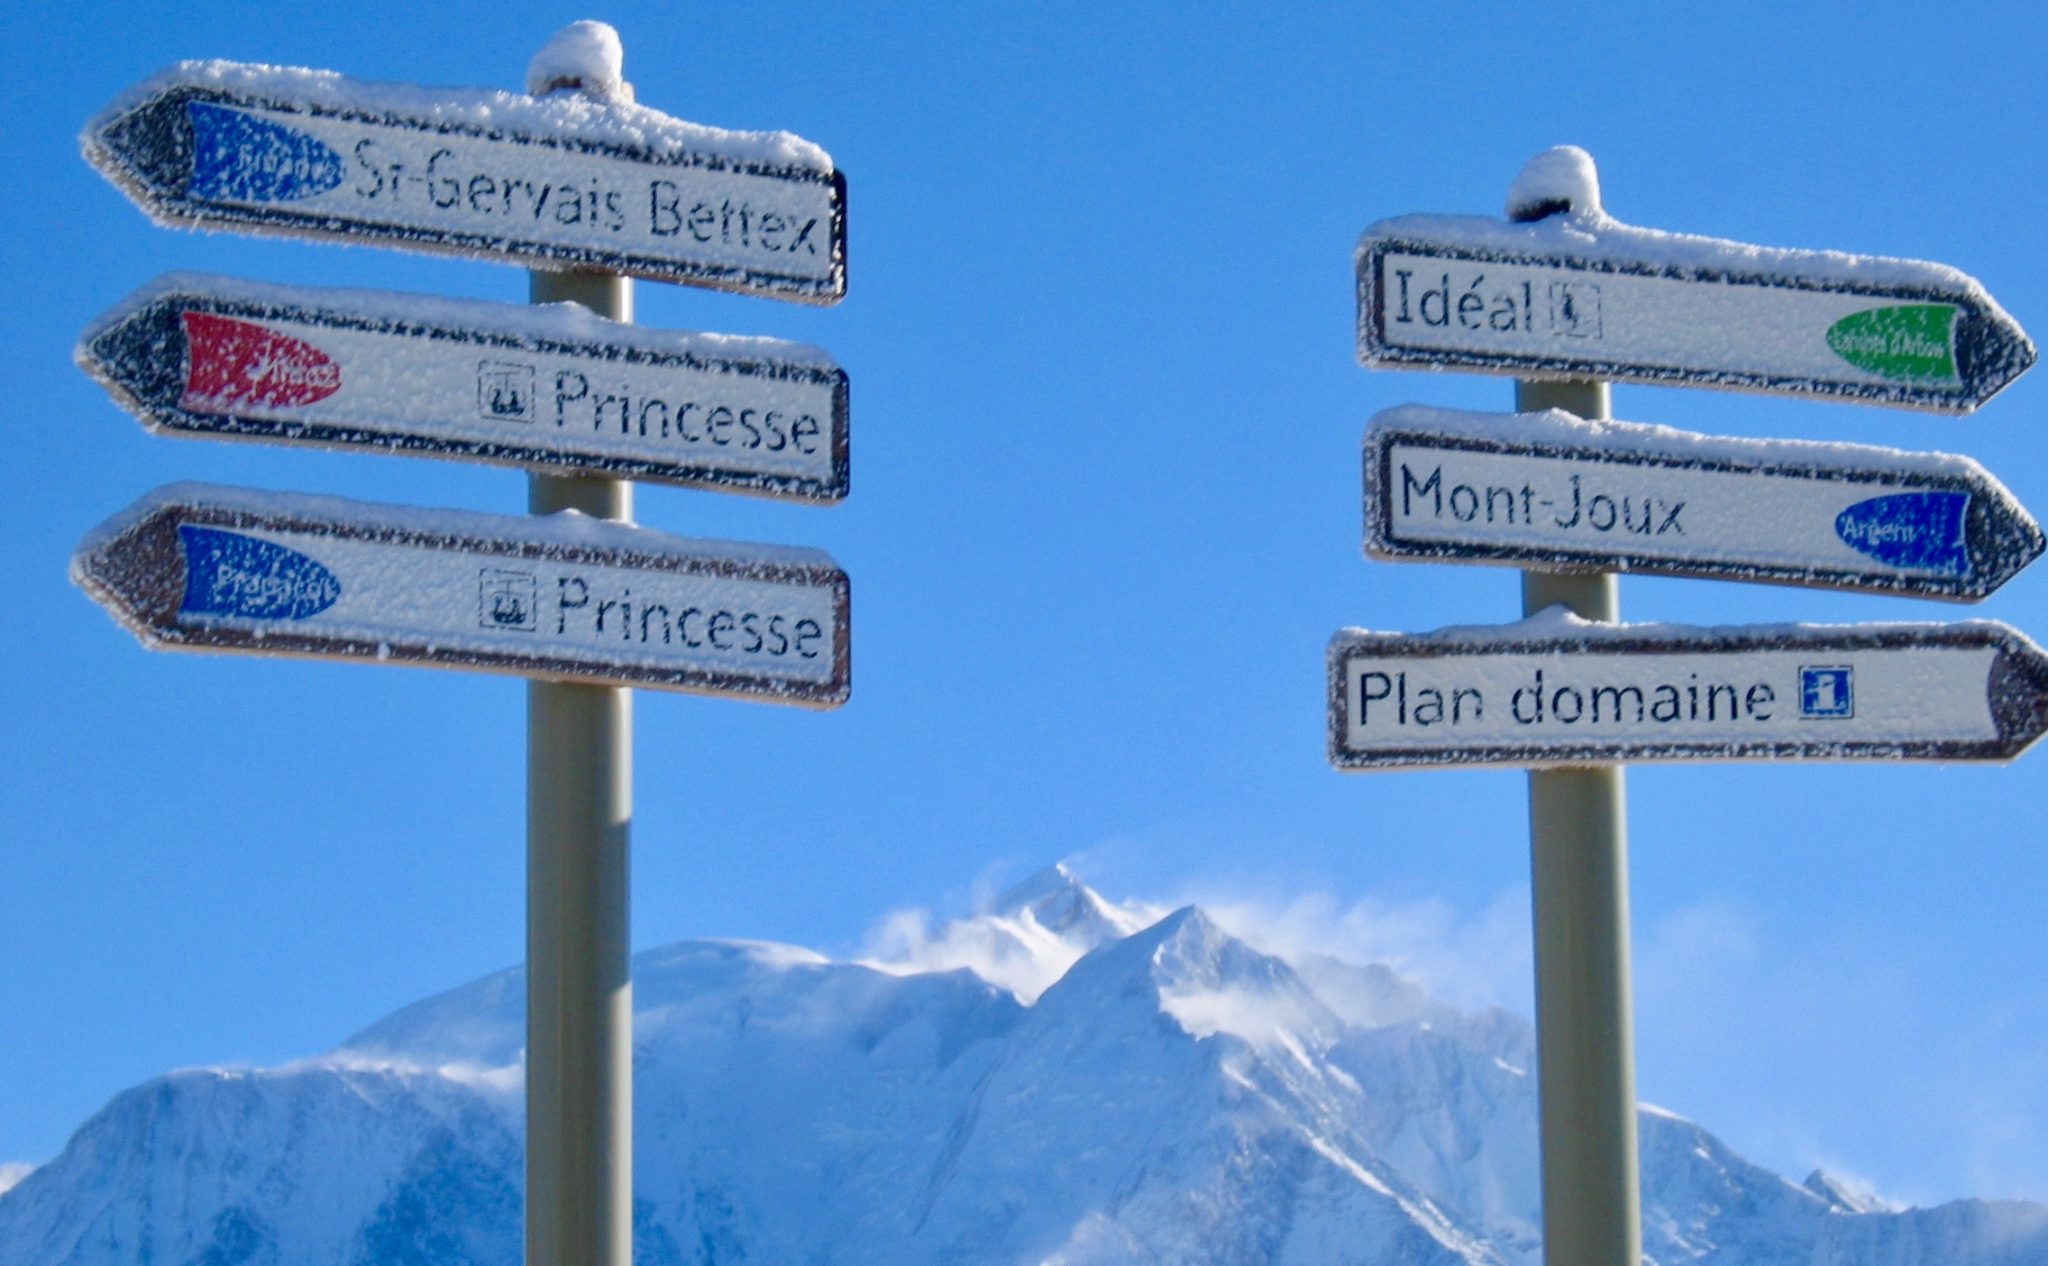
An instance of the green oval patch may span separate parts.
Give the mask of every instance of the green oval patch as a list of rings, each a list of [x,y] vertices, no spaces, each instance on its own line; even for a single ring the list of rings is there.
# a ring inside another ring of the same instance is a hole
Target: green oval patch
[[[1948,304],[1911,304],[1880,307],[1845,316],[1828,329],[1826,339],[1832,350],[1850,364],[1893,380],[1959,382],[1952,339],[1959,309]]]

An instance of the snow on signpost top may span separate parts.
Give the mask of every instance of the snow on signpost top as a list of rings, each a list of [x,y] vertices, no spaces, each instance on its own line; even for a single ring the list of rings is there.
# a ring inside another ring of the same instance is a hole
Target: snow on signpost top
[[[601,21],[583,20],[569,24],[553,35],[531,61],[526,73],[526,92],[537,97],[559,90],[576,90],[599,99],[628,103],[634,101],[633,87],[623,79],[623,46],[616,29]]]
[[[1529,159],[1510,187],[1506,209],[1508,219],[1520,222],[1537,220],[1559,213],[1597,217],[1603,216],[1596,167],[1590,153],[1576,146],[1566,145],[1551,148]]]

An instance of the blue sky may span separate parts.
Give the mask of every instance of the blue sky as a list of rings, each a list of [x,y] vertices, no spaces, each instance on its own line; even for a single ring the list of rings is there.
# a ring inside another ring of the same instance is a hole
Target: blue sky
[[[964,910],[977,890],[1065,856],[1110,896],[1247,901],[1335,942],[1392,946],[1447,991],[1527,1006],[1525,780],[1513,771],[1340,777],[1324,763],[1323,645],[1340,625],[1412,630],[1513,618],[1517,583],[1509,570],[1368,563],[1360,554],[1359,434],[1374,411],[1403,402],[1506,409],[1504,379],[1361,370],[1352,357],[1351,245],[1367,222],[1412,210],[1495,214],[1523,161],[1558,142],[1593,152],[1611,214],[1634,223],[1763,243],[1931,258],[1973,273],[2038,338],[2048,325],[2040,74],[2048,26],[2030,5],[1939,15],[1909,4],[1644,7],[1625,5],[612,5],[83,5],[0,15],[10,291],[0,315],[10,451],[0,823],[0,1160],[45,1161],[113,1092],[171,1067],[316,1054],[396,1006],[518,960],[523,951],[523,690],[498,677],[144,653],[64,579],[81,533],[153,486],[181,478],[505,512],[523,508],[524,479],[502,469],[148,437],[69,362],[77,331],[131,289],[172,268],[517,301],[526,281],[513,267],[157,229],[78,159],[76,131],[109,97],[175,58],[215,57],[332,68],[369,79],[516,87],[530,53],[564,21],[599,16],[620,28],[641,101],[701,123],[792,130],[827,147],[850,178],[850,297],[831,310],[642,284],[643,324],[798,339],[826,347],[852,374],[853,496],[837,508],[643,489],[640,520],[671,532],[826,547],[854,577],[854,701],[832,715],[659,694],[639,697],[635,944],[742,935],[853,953],[890,909]],[[2010,767],[1707,765],[1630,773],[1641,1092],[1796,1178],[1822,1162],[1907,1199],[2048,1194],[2048,860],[2042,847],[2044,753]],[[2036,372],[1969,419],[1661,388],[1617,388],[1617,416],[1727,434],[1843,440],[1969,452],[2041,514],[2048,466],[2033,431],[2048,385]],[[1998,618],[2048,637],[2048,567],[2017,578],[1981,608],[1694,581],[1627,580],[1625,615],[1697,623]]]

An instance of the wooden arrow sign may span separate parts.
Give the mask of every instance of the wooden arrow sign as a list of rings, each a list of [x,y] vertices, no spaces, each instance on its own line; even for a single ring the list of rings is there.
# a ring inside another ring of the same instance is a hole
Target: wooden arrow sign
[[[848,487],[847,379],[823,352],[778,340],[658,331],[602,320],[573,305],[522,306],[379,292],[272,286],[195,273],[163,276],[101,317],[80,339],[77,360],[151,430],[168,434],[388,451],[820,501],[838,501]]]
[[[431,89],[357,81],[327,72],[215,62],[178,63],[123,95],[89,124],[81,140],[87,159],[161,224],[324,239],[483,258],[538,267],[588,268],[814,303],[835,303],[845,292],[845,182],[824,151],[787,133],[737,133],[691,124],[640,106],[601,103],[573,95],[538,98],[503,92]]]
[[[1974,601],[1982,599],[2042,554],[2043,531],[1997,480],[1970,458],[1854,445],[1714,437],[1633,423],[1581,420],[1562,412],[1498,416],[1405,406],[1377,415],[1365,438],[1366,552],[1384,559],[1493,563],[1554,569],[1576,567],[1804,585]]]
[[[1362,770],[1447,765],[1548,767],[1596,763],[1721,759],[1817,759],[2011,760],[2048,729],[2048,656],[2015,629],[1993,622],[1706,628],[1592,624],[1556,608],[1516,625],[1411,635],[1345,630],[1329,646],[1330,758],[1340,770]]]
[[[2034,364],[2034,345],[1975,280],[1951,268],[1923,262],[1771,248],[1644,230],[1597,215],[1562,214],[1527,224],[1467,216],[1407,216],[1374,224],[1357,245],[1358,355],[1367,366],[1453,368],[1539,379],[1583,378],[1740,389],[1794,395],[1844,398],[1952,413],[1970,412]]]
[[[147,645],[155,648],[279,655],[504,672],[549,679],[670,689],[821,707],[843,704],[850,691],[849,581],[830,559],[818,551],[690,540],[570,514],[531,519],[413,508],[180,483],[158,490],[88,534],[72,560],[73,579]]]

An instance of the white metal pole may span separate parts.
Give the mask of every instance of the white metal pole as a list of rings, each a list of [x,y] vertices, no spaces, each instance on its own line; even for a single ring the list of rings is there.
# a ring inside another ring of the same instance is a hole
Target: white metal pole
[[[533,680],[528,686],[527,1110],[525,1252],[526,1266],[632,1266],[632,995],[630,969],[631,694],[625,689]],[[574,509],[595,518],[631,521],[632,484],[602,477],[531,475],[528,508],[537,515]],[[532,303],[575,302],[608,319],[632,321],[631,279],[604,273],[535,271],[529,277]],[[598,85],[549,84],[598,93]]]
[[[1624,770],[1621,764],[1529,772],[1545,1263],[1549,1266],[1640,1266],[1641,1242],[1628,917]],[[1615,622],[1619,615],[1616,577],[1611,573],[1523,572],[1523,611],[1527,616],[1561,603],[1585,619]],[[1608,384],[1594,380],[1556,383],[1517,382],[1517,410],[1560,408],[1586,418],[1611,417]]]

